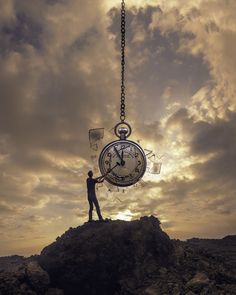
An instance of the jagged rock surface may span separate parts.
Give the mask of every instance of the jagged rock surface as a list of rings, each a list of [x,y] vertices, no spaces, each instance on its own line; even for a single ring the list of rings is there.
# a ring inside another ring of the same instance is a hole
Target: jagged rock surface
[[[64,235],[51,245],[42,250],[39,261],[41,265],[49,274],[53,285],[65,290],[65,294],[87,294],[91,295],[96,294],[110,295],[116,292],[120,294],[129,294],[126,292],[133,292],[146,279],[162,267],[168,267],[173,260],[174,247],[166,233],[161,230],[158,219],[151,217],[144,217],[139,220],[129,222],[121,221],[113,221],[106,223],[88,223],[81,227],[67,231]]]
[[[23,259],[12,260],[12,258],[9,258],[9,262],[7,264],[7,259],[5,259],[5,264],[6,268],[4,271],[1,266],[0,275],[0,295],[43,295],[50,291],[49,284],[49,276],[47,272],[42,269],[36,261],[27,260],[22,258]],[[3,261],[4,263],[4,259],[0,259]]]
[[[129,222],[116,220],[105,223],[86,223],[82,226],[70,229],[49,246],[43,249],[41,255],[25,258],[20,256],[0,257],[0,295],[74,295],[153,295],[231,295],[236,294],[236,236],[229,236],[219,240],[205,239],[192,239],[185,242],[170,239],[162,230],[158,219],[153,217],[144,217],[139,220]]]

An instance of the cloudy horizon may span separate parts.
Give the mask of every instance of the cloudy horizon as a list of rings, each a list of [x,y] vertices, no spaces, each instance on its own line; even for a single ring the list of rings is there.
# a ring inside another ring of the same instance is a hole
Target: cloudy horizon
[[[96,0],[21,0],[0,1],[1,52],[0,57],[0,168],[0,231],[1,237],[0,256],[15,254],[28,255],[39,253],[43,247],[52,242],[68,228],[80,225],[87,221],[88,209],[85,183],[88,169],[94,168],[88,136],[89,129],[106,128],[103,146],[107,140],[116,140],[109,132],[119,120],[120,60],[119,44],[120,18],[120,1]],[[127,0],[127,43],[126,52],[127,120],[134,129],[130,140],[138,141],[142,147],[153,151],[162,163],[161,175],[146,174],[141,186],[122,192],[111,192],[104,186],[99,189],[97,194],[104,217],[129,220],[152,214],[161,220],[163,229],[173,238],[185,239],[193,237],[219,238],[235,233],[236,212],[236,85],[236,2],[232,0],[187,1],[177,0],[169,1],[155,0]]]

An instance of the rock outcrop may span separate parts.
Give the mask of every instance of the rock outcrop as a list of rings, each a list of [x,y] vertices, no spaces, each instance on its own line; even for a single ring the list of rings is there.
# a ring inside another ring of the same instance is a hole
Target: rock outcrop
[[[84,295],[194,295],[198,294],[227,295],[236,294],[236,236],[228,236],[221,240],[193,239],[184,242],[177,240],[170,240],[167,234],[161,229],[159,220],[152,216],[129,222],[118,220],[114,221],[86,223],[76,228],[71,228],[53,243],[43,249],[40,255],[26,258],[20,256],[0,257],[0,295]]]
[[[83,226],[68,231],[54,243],[43,250],[39,258],[40,265],[49,273],[52,285],[65,290],[66,294],[78,294],[78,289],[80,294],[89,295],[97,294],[110,295],[115,293],[134,292],[139,284],[148,277],[155,273],[162,267],[168,267],[173,261],[174,248],[171,241],[165,232],[161,230],[159,220],[153,217],[144,217],[139,220],[129,222],[121,221],[112,221],[104,223],[99,222],[93,223],[88,223]]]
[[[47,295],[62,295],[63,291],[58,290],[50,288],[49,283],[50,281],[48,273],[41,268],[37,261],[31,261],[26,259],[22,262],[19,263],[17,262],[12,263],[12,261],[10,258],[10,263],[7,264],[4,271],[1,267],[0,274],[0,294],[3,295]]]

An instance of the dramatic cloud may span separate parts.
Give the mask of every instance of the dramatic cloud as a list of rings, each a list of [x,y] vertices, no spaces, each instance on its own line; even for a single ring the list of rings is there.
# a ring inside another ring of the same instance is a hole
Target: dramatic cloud
[[[109,132],[119,120],[120,67],[119,62],[120,1],[93,0],[36,0],[10,0],[0,2],[0,102],[0,224],[1,242],[0,255],[36,253],[70,226],[76,226],[87,220],[87,206],[85,181],[87,170],[98,163],[92,161],[88,138],[88,129],[105,127],[105,137],[103,143],[116,139]],[[104,217],[128,219],[153,214],[161,219],[163,226],[172,237],[185,238],[195,236],[215,237],[234,233],[235,216],[236,136],[236,82],[235,55],[236,41],[235,1],[212,0],[208,1],[168,1],[136,0],[127,2],[127,48],[126,52],[127,110],[127,120],[133,127],[132,140],[139,141],[142,147],[154,151],[157,160],[162,162],[162,170],[160,175],[147,174],[137,188],[130,188],[124,192],[109,192],[106,186],[99,187],[98,194]]]

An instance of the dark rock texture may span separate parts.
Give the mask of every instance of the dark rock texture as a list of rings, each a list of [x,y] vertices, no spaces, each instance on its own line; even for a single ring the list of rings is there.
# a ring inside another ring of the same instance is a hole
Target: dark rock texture
[[[36,261],[27,261],[25,258],[23,263],[12,263],[12,261],[7,265],[6,270],[1,269],[0,274],[0,294],[3,295],[11,294],[18,295],[23,295],[27,294],[32,295],[41,294],[45,294],[49,287],[49,276],[47,272],[42,269]]]
[[[115,220],[117,221],[86,223],[82,226],[70,229],[50,245],[43,249],[40,255],[26,258],[20,256],[0,257],[0,295],[64,295],[180,295],[194,295],[198,294],[205,295],[231,295],[236,294],[236,236],[229,236],[219,240],[205,239],[192,239],[185,242],[177,240],[170,240],[167,234],[161,229],[159,220],[151,216],[130,222]]]
[[[40,264],[49,274],[53,285],[65,290],[65,294],[79,294],[87,294],[91,295],[96,294],[110,295],[116,292],[125,292],[139,286],[150,275],[156,272],[162,267],[168,267],[173,260],[174,247],[166,233],[161,230],[158,219],[151,217],[144,217],[139,220],[130,222],[120,221],[112,221],[105,223],[98,222],[94,223],[88,223],[81,227],[67,231],[64,235],[51,245],[43,249],[39,260]]]

